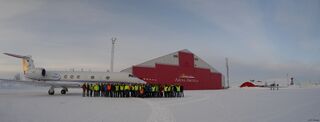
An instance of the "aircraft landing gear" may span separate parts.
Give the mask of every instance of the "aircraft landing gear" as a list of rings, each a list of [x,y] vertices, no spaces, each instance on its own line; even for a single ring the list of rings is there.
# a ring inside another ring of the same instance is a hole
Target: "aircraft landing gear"
[[[50,95],[54,95],[55,91],[54,92],[54,87],[51,87],[48,91],[49,96]],[[62,88],[61,93],[62,94],[64,95],[65,94],[69,91],[68,90],[67,88]]]
[[[49,96],[50,95],[54,95],[54,88],[51,87],[48,91]]]
[[[61,91],[61,94],[67,94],[65,93],[69,90],[67,88],[63,88]]]

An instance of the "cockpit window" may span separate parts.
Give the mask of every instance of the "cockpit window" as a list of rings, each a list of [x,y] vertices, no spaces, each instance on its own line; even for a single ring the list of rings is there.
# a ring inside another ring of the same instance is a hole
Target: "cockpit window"
[[[129,73],[129,77],[136,77],[134,75],[130,74]]]

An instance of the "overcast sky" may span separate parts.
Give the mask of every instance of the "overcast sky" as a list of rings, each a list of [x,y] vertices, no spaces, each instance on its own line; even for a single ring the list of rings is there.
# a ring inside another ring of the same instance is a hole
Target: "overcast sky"
[[[225,57],[229,57],[231,81],[241,81],[253,79],[258,80],[285,80],[287,73],[299,81],[320,81],[320,0],[314,0],[211,0],[80,0],[19,0],[0,0],[0,53],[8,52],[26,55],[32,55],[36,66],[54,70],[87,69],[95,71],[104,71],[108,69],[110,63],[111,37],[117,37],[115,53],[115,72],[157,57],[183,49],[188,49],[206,61],[225,75]],[[5,78],[10,78],[17,72],[21,71],[21,61],[4,55],[0,55],[0,77]]]

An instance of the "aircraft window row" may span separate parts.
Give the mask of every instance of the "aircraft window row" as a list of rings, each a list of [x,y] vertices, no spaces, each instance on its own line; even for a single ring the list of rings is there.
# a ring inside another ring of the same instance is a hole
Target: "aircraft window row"
[[[69,77],[70,79],[74,79],[76,77],[74,75],[70,75]],[[64,75],[64,79],[68,79],[68,75]],[[79,79],[80,79],[80,75],[77,75],[76,78]]]
[[[70,75],[69,77],[70,79],[74,79],[76,77],[74,75]],[[64,79],[68,79],[68,75],[64,75]],[[109,80],[110,78],[110,76],[106,76],[105,79]],[[80,75],[78,75],[77,74],[76,79],[80,79]],[[95,79],[95,76],[90,76],[90,79]],[[134,77],[134,76],[130,74],[129,77]]]

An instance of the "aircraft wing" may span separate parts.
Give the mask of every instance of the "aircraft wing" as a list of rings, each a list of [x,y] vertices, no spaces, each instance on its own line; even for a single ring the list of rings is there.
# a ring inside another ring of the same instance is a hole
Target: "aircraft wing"
[[[58,88],[58,87],[67,88],[80,88],[81,84],[77,82],[71,82],[55,81],[40,81],[24,80],[20,80],[4,79],[0,79],[0,81],[5,82],[12,82],[25,84],[29,85],[40,86],[48,86]]]

